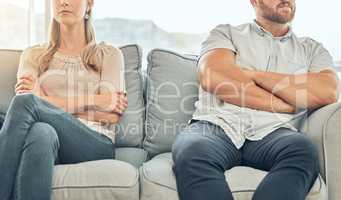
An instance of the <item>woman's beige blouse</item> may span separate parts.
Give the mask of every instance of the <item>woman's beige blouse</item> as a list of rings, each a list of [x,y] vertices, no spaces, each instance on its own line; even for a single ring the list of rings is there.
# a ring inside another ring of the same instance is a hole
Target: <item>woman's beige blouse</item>
[[[45,49],[45,45],[39,45],[28,48],[22,54],[17,75],[18,78],[25,74],[31,74],[39,80],[40,85],[44,92],[49,96],[69,97],[78,96],[85,96],[93,94],[98,94],[107,92],[124,91],[125,93],[124,69],[123,56],[121,51],[117,48],[111,46],[104,43],[97,44],[95,56],[90,59],[90,63],[94,64],[101,69],[97,72],[91,69],[87,69],[84,65],[80,56],[69,56],[56,52],[50,63],[47,71],[40,74],[39,69],[38,59]],[[115,136],[115,132],[114,128],[111,124],[88,121],[78,118],[79,120],[92,129],[109,137],[114,143]]]

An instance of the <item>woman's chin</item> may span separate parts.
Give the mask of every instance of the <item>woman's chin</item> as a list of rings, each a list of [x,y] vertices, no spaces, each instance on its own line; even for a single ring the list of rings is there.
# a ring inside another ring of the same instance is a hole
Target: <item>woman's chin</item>
[[[67,26],[71,26],[77,23],[77,22],[73,17],[63,16],[64,17],[60,17],[58,21],[59,23]]]

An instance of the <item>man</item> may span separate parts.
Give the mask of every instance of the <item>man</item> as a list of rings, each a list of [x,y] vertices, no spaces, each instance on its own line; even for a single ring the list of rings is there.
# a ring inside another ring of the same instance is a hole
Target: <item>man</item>
[[[339,81],[333,69],[333,62],[329,53],[320,43],[308,38],[298,38],[293,32],[290,24],[294,17],[296,8],[294,0],[250,0],[256,12],[256,19],[253,23],[240,25],[236,27],[229,25],[220,25],[215,28],[203,44],[200,58],[198,64],[200,69],[199,76],[200,84],[199,99],[191,123],[177,138],[173,146],[174,171],[177,181],[179,196],[181,200],[233,200],[232,195],[224,176],[225,171],[239,165],[251,167],[269,172],[259,185],[253,196],[253,200],[304,200],[317,177],[319,170],[317,152],[315,147],[309,139],[295,128],[295,123],[302,119],[307,110],[314,109],[336,102],[339,94]],[[241,179],[248,181],[248,177],[244,175]]]

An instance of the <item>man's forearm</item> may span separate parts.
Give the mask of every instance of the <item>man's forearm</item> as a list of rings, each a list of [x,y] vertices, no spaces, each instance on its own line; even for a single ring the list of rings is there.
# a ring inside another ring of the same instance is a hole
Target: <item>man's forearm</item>
[[[337,77],[330,73],[309,73],[296,75],[288,74],[284,74],[268,72],[260,72],[256,71],[258,72],[254,72],[252,77],[256,84],[275,95],[284,100],[284,101],[297,108],[317,108],[335,102],[337,98],[337,92],[338,82]]]
[[[213,71],[208,72],[210,76],[205,76],[210,78],[204,81],[201,78],[201,84],[204,90],[216,95],[218,99],[241,107],[245,107],[253,109],[271,112],[286,113],[295,113],[295,108],[269,92],[260,87],[256,85],[248,75],[244,74],[240,68],[236,67],[228,73],[221,73]]]

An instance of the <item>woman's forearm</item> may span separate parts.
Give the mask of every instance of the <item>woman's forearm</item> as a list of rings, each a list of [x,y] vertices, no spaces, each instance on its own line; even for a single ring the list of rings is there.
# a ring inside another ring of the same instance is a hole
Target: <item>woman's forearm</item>
[[[69,97],[49,96],[40,96],[41,98],[54,105],[60,108],[69,113],[74,114],[80,113],[86,111],[88,107],[90,107],[92,106],[88,104],[92,102],[90,101],[89,100],[89,96],[85,96]]]
[[[87,112],[78,113],[74,115],[76,117],[87,120],[88,121],[92,121],[106,123],[114,124],[119,122],[120,118],[120,115],[115,113],[109,113],[97,111],[85,111]]]

